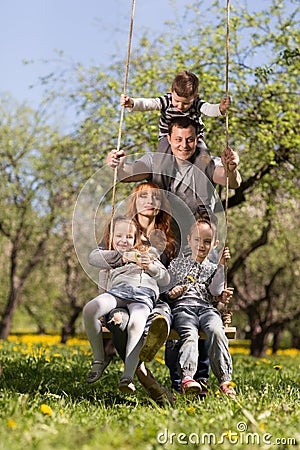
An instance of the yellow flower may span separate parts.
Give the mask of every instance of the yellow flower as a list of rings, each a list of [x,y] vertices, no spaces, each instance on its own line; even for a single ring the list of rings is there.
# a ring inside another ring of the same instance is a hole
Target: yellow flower
[[[238,437],[236,433],[232,433],[232,432],[233,431],[229,430],[224,433],[223,434],[224,437],[229,439],[235,441],[239,438]]]
[[[159,362],[159,363],[164,365],[165,363],[164,359],[157,357],[156,356],[155,361]]]
[[[47,406],[46,404],[42,404],[40,408],[40,409],[42,413],[42,414],[50,416],[52,416],[52,411],[51,407]]]
[[[272,367],[276,370],[281,370],[282,368],[282,366],[280,365],[275,365]]]
[[[217,396],[220,395],[220,391],[218,390],[216,391],[215,392],[216,397]]]
[[[195,407],[191,406],[187,408],[187,412],[194,412],[195,411]]]
[[[10,428],[16,428],[17,424],[16,424],[15,420],[11,419],[8,419],[7,422],[7,427]]]

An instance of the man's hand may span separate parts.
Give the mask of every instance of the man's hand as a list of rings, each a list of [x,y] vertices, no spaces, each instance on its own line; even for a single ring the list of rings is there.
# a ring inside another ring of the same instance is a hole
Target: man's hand
[[[124,162],[125,152],[122,150],[116,151],[118,150],[113,150],[107,155],[106,159],[106,163],[109,167],[114,168],[120,167],[123,163]]]
[[[221,156],[221,157],[222,162],[225,168],[226,166],[229,172],[233,172],[238,166],[239,162],[239,157],[237,153],[230,148],[226,148],[223,152]]]

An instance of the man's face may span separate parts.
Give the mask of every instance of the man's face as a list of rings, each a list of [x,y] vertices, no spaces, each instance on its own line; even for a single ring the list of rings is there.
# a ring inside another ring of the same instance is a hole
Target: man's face
[[[197,143],[197,137],[195,128],[192,125],[187,128],[180,128],[174,125],[172,132],[170,136],[168,134],[168,140],[170,144],[172,152],[176,159],[186,160],[186,161],[190,160],[195,152]]]

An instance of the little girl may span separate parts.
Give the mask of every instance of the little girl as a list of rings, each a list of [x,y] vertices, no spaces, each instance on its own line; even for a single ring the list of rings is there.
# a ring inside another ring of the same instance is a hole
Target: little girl
[[[129,218],[124,216],[114,217],[112,231],[112,250],[94,249],[89,256],[89,263],[101,269],[111,270],[107,279],[107,292],[101,294],[89,302],[83,309],[83,316],[86,333],[91,345],[94,357],[92,368],[87,377],[88,383],[93,383],[101,377],[105,367],[101,318],[117,307],[125,307],[129,310],[128,336],[124,366],[124,372],[120,381],[119,388],[122,392],[131,393],[135,391],[135,387],[133,383],[133,377],[139,361],[139,354],[143,341],[143,334],[147,319],[154,306],[159,294],[159,286],[166,286],[170,280],[168,272],[159,260],[157,251],[152,247],[145,252],[139,250],[141,246],[135,246],[139,232],[137,225]]]

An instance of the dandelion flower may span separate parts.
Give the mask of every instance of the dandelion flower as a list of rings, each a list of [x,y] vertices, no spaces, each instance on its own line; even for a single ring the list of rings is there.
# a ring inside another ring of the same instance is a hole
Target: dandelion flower
[[[282,366],[280,365],[275,365],[272,367],[276,370],[281,370],[282,368]]]
[[[10,428],[16,428],[17,424],[16,424],[15,420],[11,419],[8,419],[7,422],[7,427]]]
[[[45,415],[52,416],[52,411],[51,407],[47,406],[49,405],[43,404],[42,404],[40,408],[40,411]]]
[[[195,281],[193,277],[189,275],[186,277],[186,278],[192,282],[194,282]]]
[[[194,412],[195,411],[195,407],[193,406],[191,406],[187,408],[187,412]]]

